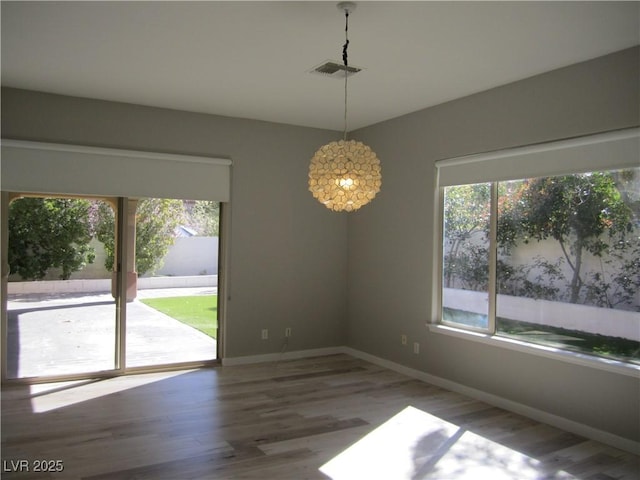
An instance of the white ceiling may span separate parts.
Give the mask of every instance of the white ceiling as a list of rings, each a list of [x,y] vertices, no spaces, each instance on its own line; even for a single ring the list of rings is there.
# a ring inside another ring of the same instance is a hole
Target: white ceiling
[[[13,2],[1,1],[2,85],[72,95],[339,130],[343,129],[344,81],[307,73],[315,66],[329,59],[340,62],[344,36],[344,14],[331,2]],[[349,80],[349,130],[368,125],[543,72],[640,44],[640,2],[368,2],[360,2],[349,18],[349,62],[365,69]]]

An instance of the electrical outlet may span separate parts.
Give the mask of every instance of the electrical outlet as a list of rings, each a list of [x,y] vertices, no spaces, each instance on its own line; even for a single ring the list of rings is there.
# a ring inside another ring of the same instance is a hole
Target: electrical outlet
[[[287,338],[292,336],[292,329],[290,327],[286,327],[288,328],[285,328],[285,337],[287,337]]]
[[[262,329],[261,335],[261,339],[263,340],[267,340],[268,338],[268,329]]]
[[[403,345],[407,345],[407,335],[403,334],[401,336],[401,344]]]
[[[413,347],[414,354],[419,354],[420,350],[420,344],[418,342],[414,342]]]

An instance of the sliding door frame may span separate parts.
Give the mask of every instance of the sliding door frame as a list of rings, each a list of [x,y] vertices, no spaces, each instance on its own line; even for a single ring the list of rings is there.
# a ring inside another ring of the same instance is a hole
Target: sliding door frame
[[[129,234],[127,226],[128,210],[128,197],[109,197],[85,195],[73,195],[6,192],[2,190],[0,198],[0,261],[2,266],[0,284],[0,346],[2,350],[2,356],[0,360],[2,384],[32,384],[116,377],[121,375],[217,366],[221,365],[226,307],[226,281],[228,241],[227,226],[227,203],[220,202],[218,269],[218,296],[217,320],[218,330],[216,338],[216,358],[211,360],[193,361],[135,367],[126,367],[127,281],[127,259],[130,254],[127,247]],[[22,197],[92,198],[107,201],[116,208],[116,243],[114,264],[115,270],[115,306],[114,369],[98,371],[91,371],[74,374],[47,375],[17,378],[9,378],[7,353],[8,339],[8,321],[7,302],[9,269],[7,248],[8,244],[8,214],[10,201]]]

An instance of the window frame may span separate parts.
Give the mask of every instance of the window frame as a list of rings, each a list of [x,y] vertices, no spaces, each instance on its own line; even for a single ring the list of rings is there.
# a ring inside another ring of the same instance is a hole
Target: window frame
[[[479,183],[491,183],[489,259],[489,305],[488,326],[486,330],[442,323],[443,286],[444,210],[444,191],[446,186],[457,185],[451,182],[451,171],[445,186],[440,181],[443,168],[466,168],[470,163],[472,168],[486,172],[510,159],[516,162],[525,158],[531,163],[531,157],[539,153],[548,158],[550,152],[571,153],[571,149],[594,146],[596,154],[600,155],[603,148],[612,145],[615,152],[611,165],[597,166],[602,170],[639,166],[633,162],[640,158],[640,128],[634,128],[566,140],[437,161],[435,165],[434,186],[434,264],[432,274],[432,293],[431,318],[427,325],[430,332],[450,336],[510,350],[544,357],[630,376],[640,378],[640,366],[622,361],[529,342],[498,335],[496,331],[496,280],[498,192],[498,182],[512,179],[579,173],[591,171],[594,165],[590,164],[572,166],[561,164],[548,171],[542,170],[532,173],[527,171],[524,176],[500,175],[496,178],[480,178],[470,183],[468,177],[460,184]],[[489,168],[478,168],[478,164],[486,162]]]

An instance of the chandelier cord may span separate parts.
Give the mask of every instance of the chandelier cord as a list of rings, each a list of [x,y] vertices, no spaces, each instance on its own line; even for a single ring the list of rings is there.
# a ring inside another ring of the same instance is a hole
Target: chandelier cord
[[[348,28],[349,13],[355,8],[356,4],[350,1],[345,1],[337,4],[338,9],[345,14],[345,41],[342,51],[343,66],[335,65],[336,69],[340,67],[344,68],[344,134],[343,139],[332,141],[320,147],[310,161],[308,187],[314,198],[330,210],[337,212],[354,212],[370,202],[379,192],[382,183],[380,161],[375,153],[369,146],[354,140],[347,141],[348,125],[347,121],[348,93],[348,77],[361,69],[354,67],[349,67],[347,50],[349,45]],[[339,71],[335,73],[339,76]]]
[[[345,71],[344,99],[344,129],[343,140],[346,141],[347,137],[347,89],[348,67],[348,56],[347,51],[349,43],[348,34],[348,23],[349,13],[348,9],[345,9],[345,43],[343,46],[343,52],[342,54]]]

